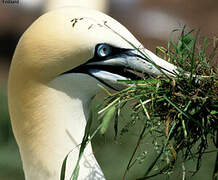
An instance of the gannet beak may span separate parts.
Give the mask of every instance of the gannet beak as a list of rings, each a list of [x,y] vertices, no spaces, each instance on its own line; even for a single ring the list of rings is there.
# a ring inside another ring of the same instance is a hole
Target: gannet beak
[[[136,72],[144,73],[155,76],[162,75],[163,72],[169,76],[175,76],[177,73],[176,67],[168,62],[160,58],[148,50],[144,48],[139,50],[137,49],[120,49],[117,53],[100,58],[95,56],[95,57],[84,64],[80,66],[73,70],[73,72],[77,72],[89,74],[97,79],[101,82],[114,89],[118,89],[122,88],[117,81],[120,80],[135,80],[139,79]]]

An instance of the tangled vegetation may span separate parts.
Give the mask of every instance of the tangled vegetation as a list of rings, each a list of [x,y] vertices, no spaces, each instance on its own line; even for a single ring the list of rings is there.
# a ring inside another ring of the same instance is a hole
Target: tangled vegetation
[[[217,68],[212,66],[216,58],[216,51],[218,44],[216,38],[201,37],[198,32],[193,30],[186,32],[185,27],[173,31],[169,41],[167,48],[157,47],[157,55],[180,68],[176,77],[170,77],[166,75],[154,77],[143,74],[141,80],[120,81],[120,83],[124,83],[129,85],[129,87],[119,92],[111,93],[106,90],[108,94],[103,106],[98,113],[101,120],[99,126],[90,138],[90,133],[91,121],[89,121],[86,127],[86,132],[80,150],[80,158],[86,145],[97,132],[104,134],[109,123],[114,123],[115,138],[117,138],[118,133],[123,134],[131,127],[131,123],[140,119],[144,121],[144,125],[139,136],[123,177],[124,180],[130,168],[139,160],[149,155],[149,153],[136,158],[136,152],[139,147],[141,142],[146,135],[152,136],[152,145],[157,154],[152,163],[148,165],[143,177],[139,178],[141,180],[150,178],[162,174],[170,174],[173,170],[179,156],[182,163],[183,171],[183,180],[186,176],[184,161],[195,160],[196,166],[193,175],[197,173],[201,166],[201,160],[205,153],[216,152],[217,156],[215,162],[213,177],[214,180],[218,178],[218,121],[217,114],[218,100],[217,95],[218,89],[217,78]],[[132,110],[132,114],[125,127],[119,130],[119,116],[122,108],[131,101]],[[181,34],[176,41],[172,41],[172,37],[175,32]],[[209,144],[213,144],[213,150],[208,150]],[[74,178],[78,175],[75,167]],[[138,49],[139,53],[146,57],[146,55]]]

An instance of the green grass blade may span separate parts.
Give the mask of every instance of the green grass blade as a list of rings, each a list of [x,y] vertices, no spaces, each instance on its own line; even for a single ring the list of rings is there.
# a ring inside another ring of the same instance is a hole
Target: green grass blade
[[[65,178],[66,167],[67,159],[69,154],[68,153],[64,159],[63,163],[62,164],[61,171],[60,180],[64,180]]]
[[[116,111],[116,107],[114,106],[112,106],[112,108],[111,106],[105,114],[102,122],[102,125],[100,129],[100,134],[105,134],[106,131],[112,118],[114,117]]]

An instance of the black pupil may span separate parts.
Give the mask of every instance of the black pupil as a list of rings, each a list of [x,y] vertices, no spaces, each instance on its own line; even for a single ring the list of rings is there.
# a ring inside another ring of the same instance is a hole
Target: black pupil
[[[104,47],[103,50],[105,52],[108,50],[106,49],[108,48]]]
[[[109,55],[109,47],[105,46],[107,45],[102,45],[104,46],[99,47],[98,54],[99,56],[104,57]]]

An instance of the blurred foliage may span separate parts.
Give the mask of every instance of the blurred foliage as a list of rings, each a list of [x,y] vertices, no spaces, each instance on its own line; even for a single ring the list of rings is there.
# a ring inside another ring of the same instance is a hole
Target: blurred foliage
[[[10,141],[12,137],[12,136],[11,132],[12,134],[10,123],[9,123],[10,121],[8,111],[7,101],[7,97],[6,90],[4,88],[0,88],[0,124],[1,122],[0,131],[0,145],[4,145],[4,144],[9,142]]]
[[[7,97],[6,88],[1,86],[0,89],[0,180],[15,180],[13,179],[20,180],[24,180],[24,177],[20,158],[17,145],[14,138],[11,127],[7,103]]]

